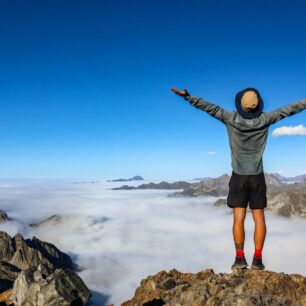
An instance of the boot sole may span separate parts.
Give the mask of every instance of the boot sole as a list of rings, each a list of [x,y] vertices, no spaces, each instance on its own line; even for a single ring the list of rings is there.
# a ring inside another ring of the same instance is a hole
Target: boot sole
[[[231,270],[238,269],[244,269],[248,267],[249,266],[245,264],[243,265],[237,265],[230,267],[233,269]]]

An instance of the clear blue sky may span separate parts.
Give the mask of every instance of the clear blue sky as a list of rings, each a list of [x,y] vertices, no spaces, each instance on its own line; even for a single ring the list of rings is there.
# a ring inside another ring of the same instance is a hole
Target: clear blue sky
[[[234,99],[236,92],[247,87],[258,88],[265,103],[264,112],[306,97],[306,44],[305,1],[149,1],[0,1],[0,103],[0,160],[0,178],[107,178],[128,177],[138,174],[146,178],[189,178],[220,175],[231,172],[230,150],[225,126],[207,114],[193,107],[187,101],[171,92],[170,87],[187,88],[189,92],[230,110],[235,110]],[[284,175],[296,175],[306,171],[306,136],[296,135],[272,137],[273,128],[306,123],[306,110],[271,126],[266,150],[263,158],[265,172],[281,171]]]

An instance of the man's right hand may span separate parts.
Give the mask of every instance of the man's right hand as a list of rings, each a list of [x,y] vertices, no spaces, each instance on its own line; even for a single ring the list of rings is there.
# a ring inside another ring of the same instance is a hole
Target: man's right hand
[[[184,91],[180,91],[173,87],[174,88],[171,88],[172,91],[178,95],[179,95],[185,98],[185,97],[189,96],[189,95],[188,91],[184,88]]]

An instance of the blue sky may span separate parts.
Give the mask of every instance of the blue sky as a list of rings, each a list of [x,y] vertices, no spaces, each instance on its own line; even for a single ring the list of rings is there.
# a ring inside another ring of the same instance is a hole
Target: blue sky
[[[265,103],[265,112],[306,97],[306,25],[304,21],[306,1],[272,1],[115,1],[0,1],[0,35],[1,39],[0,60],[0,135],[1,143],[0,156],[1,178],[107,178],[128,177],[138,174],[146,178],[186,179],[195,177],[216,176],[231,172],[230,150],[225,126],[207,114],[193,107],[187,101],[171,92],[170,87],[187,88],[189,92],[230,110],[235,110],[234,99],[236,92],[248,87],[258,88]],[[263,158],[265,171],[281,173],[288,176],[306,173],[306,135],[296,135],[272,137],[273,129],[285,126],[306,125],[306,110],[271,126],[267,146]]]

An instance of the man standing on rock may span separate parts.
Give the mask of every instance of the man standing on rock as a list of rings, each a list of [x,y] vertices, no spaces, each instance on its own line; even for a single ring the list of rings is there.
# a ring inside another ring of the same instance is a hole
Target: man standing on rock
[[[262,112],[264,103],[258,91],[254,88],[247,88],[241,91],[236,94],[235,103],[237,111],[229,111],[222,108],[201,98],[189,94],[187,90],[180,91],[175,88],[170,88],[173,92],[183,97],[192,105],[206,112],[226,125],[231,151],[231,158],[232,174],[229,183],[229,191],[227,199],[227,205],[233,209],[234,216],[233,223],[233,234],[236,251],[236,257],[231,269],[244,268],[248,266],[244,254],[244,243],[245,239],[244,222],[248,203],[251,210],[255,224],[254,238],[255,248],[251,269],[264,270],[265,267],[262,262],[262,251],[266,234],[266,228],[264,212],[264,208],[267,207],[266,188],[266,184],[264,175],[262,158],[267,140],[269,126],[279,121],[284,118],[300,112],[306,108],[306,99],[302,99],[282,107],[270,112]]]

